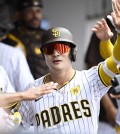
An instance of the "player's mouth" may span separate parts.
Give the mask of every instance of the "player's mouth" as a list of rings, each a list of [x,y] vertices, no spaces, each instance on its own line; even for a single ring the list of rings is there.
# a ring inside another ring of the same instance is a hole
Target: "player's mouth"
[[[54,60],[53,63],[56,64],[60,63],[62,61],[60,60]]]

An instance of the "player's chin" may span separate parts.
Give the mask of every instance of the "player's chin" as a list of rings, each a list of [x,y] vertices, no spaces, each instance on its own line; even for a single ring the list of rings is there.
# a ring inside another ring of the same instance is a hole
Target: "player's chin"
[[[36,25],[32,24],[29,26],[31,29],[35,29],[35,30],[40,28],[40,25],[38,24],[34,24]]]
[[[39,28],[40,26],[40,22],[38,21],[33,22],[35,21],[31,22],[31,27],[35,28]]]
[[[60,65],[55,65],[53,66],[54,70],[59,71],[63,70],[63,67]]]

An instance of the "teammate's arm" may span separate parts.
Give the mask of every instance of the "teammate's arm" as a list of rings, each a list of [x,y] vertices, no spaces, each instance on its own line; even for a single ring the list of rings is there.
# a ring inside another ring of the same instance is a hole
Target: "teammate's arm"
[[[23,92],[11,93],[1,93],[0,96],[0,107],[10,107],[9,104],[12,106],[13,105],[17,102],[19,101],[28,100],[32,100],[38,98],[43,95],[51,92],[55,89],[57,88],[57,83],[50,82],[50,83],[45,84],[39,87],[34,87],[27,90]]]
[[[111,80],[114,76],[115,77],[116,74],[119,74],[119,69],[118,71],[117,65],[119,64],[120,60],[120,56],[117,49],[119,48],[119,52],[120,50],[120,36],[118,36],[117,40],[114,46],[112,56],[110,56],[110,57],[106,59],[104,63],[100,65],[99,72],[101,78],[104,84],[107,86],[111,85]],[[116,61],[117,59],[117,63]]]
[[[96,35],[100,40],[99,48],[101,56],[104,59],[106,59],[112,55],[113,48],[113,44],[111,43],[110,39],[113,35],[113,34],[110,29],[105,19],[100,20],[102,21],[98,21],[96,25],[97,29],[96,32],[95,30]],[[105,109],[107,118],[109,122],[112,126],[115,126],[115,118],[117,111],[117,110],[113,103],[109,97],[108,94],[105,94],[102,99],[101,101]]]
[[[110,38],[114,37],[113,36],[113,34],[110,29],[105,19],[101,19],[101,21],[97,21],[97,22],[93,29],[90,29],[95,32],[97,37],[100,39],[100,43],[99,46],[101,57],[104,59],[106,59],[112,55],[113,48],[113,44],[111,43]]]
[[[101,79],[103,83],[107,86],[111,85],[111,80],[114,76],[115,77],[116,74],[119,74],[118,67],[118,66],[120,62],[120,54],[119,56],[120,48],[120,35],[118,34],[116,43],[115,44],[113,49],[112,56],[111,56],[105,60],[105,62],[100,65],[99,70],[99,74]],[[119,2],[117,1],[116,0],[117,4],[114,4],[115,11],[116,12],[112,13],[113,20],[116,26],[116,27],[120,29],[120,24],[119,20],[120,20],[118,12],[118,6],[120,6]],[[93,29],[93,30],[96,34],[98,30],[99,31],[97,26],[95,25]]]
[[[100,65],[99,72],[101,78],[104,83],[105,84],[107,85],[105,86],[109,86],[111,84],[111,80],[114,76],[115,78],[115,75],[120,73],[119,71],[120,65],[119,67],[120,63],[120,33],[118,33],[117,38],[117,39],[113,48],[112,56],[107,59],[104,63]],[[111,13],[113,20],[114,23],[116,28],[119,29],[120,29],[120,15],[119,17],[120,9],[120,4],[118,0],[114,1],[112,1],[114,8],[115,9],[114,12]]]
[[[113,48],[113,44],[111,42],[109,38],[107,41],[100,41],[100,47],[99,45],[100,54],[103,59],[106,59],[112,55]]]

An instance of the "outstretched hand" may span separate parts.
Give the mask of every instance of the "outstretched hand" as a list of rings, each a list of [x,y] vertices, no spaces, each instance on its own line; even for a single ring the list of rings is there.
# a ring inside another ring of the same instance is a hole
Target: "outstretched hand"
[[[113,11],[110,16],[109,14],[107,17],[111,22],[113,26],[114,26],[116,31],[120,34],[120,0],[112,0],[112,7]]]
[[[101,19],[101,21],[97,21],[97,22],[93,28],[91,30],[96,33],[96,35],[100,40],[105,41],[113,37],[113,34],[110,29],[106,21],[104,20],[106,19]]]
[[[111,14],[112,17],[116,28],[120,30],[120,0],[112,0],[113,9],[114,9],[112,13]]]
[[[22,96],[25,96],[25,99],[23,100],[32,100],[40,97],[45,94],[52,93],[50,92],[56,91],[54,90],[58,88],[57,87],[58,83],[50,82],[45,84],[44,84],[38,87],[31,87],[33,88],[29,89],[25,92],[22,92],[25,94]]]

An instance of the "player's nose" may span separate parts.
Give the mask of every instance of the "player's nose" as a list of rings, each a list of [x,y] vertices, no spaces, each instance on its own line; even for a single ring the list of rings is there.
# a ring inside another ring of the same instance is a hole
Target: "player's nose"
[[[61,54],[55,49],[54,48],[53,55],[56,56]]]

